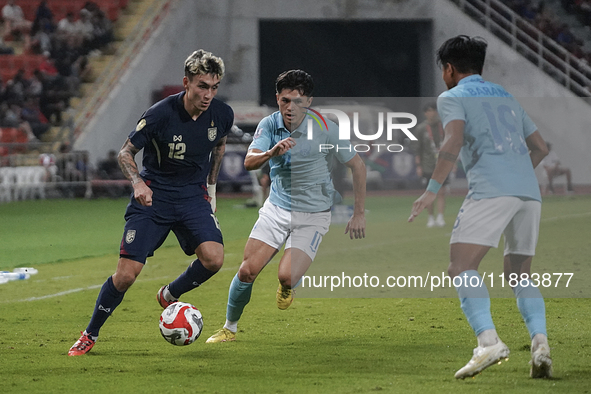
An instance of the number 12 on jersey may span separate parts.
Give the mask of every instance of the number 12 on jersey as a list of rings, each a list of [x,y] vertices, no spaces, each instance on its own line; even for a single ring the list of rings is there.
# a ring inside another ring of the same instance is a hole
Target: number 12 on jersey
[[[169,152],[168,157],[172,159],[176,159],[183,160],[184,158],[184,154],[186,151],[186,144],[184,143],[170,143],[168,144],[169,148]]]

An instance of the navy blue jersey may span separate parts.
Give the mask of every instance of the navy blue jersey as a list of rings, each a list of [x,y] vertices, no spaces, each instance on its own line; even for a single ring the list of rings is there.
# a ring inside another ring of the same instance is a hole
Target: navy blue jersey
[[[132,144],[139,149],[144,149],[143,158],[143,169],[140,174],[145,181],[152,187],[165,186],[164,188],[186,186],[199,186],[192,190],[203,190],[210,170],[210,164],[211,152],[221,139],[228,134],[233,124],[233,111],[228,105],[214,98],[208,109],[194,121],[183,106],[184,91],[170,96],[153,105],[142,115],[135,129],[129,136]]]

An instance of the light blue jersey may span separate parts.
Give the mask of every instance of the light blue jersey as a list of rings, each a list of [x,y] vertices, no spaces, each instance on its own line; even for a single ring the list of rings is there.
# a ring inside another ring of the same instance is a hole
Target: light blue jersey
[[[330,168],[333,155],[342,163],[346,163],[356,155],[349,141],[338,139],[338,126],[333,122],[327,119],[328,131],[322,122],[322,129],[317,123],[313,121],[313,139],[309,141],[307,132],[309,115],[305,118],[301,125],[291,133],[286,129],[280,112],[275,112],[260,121],[249,149],[257,149],[264,152],[270,149],[281,140],[291,136],[296,142],[296,146],[283,155],[270,158],[270,173],[271,181],[270,202],[286,210],[302,212],[320,212],[330,209],[333,204],[339,202],[340,196],[334,188],[331,177]],[[320,150],[321,144],[330,144],[335,148]]]
[[[480,75],[471,75],[459,81],[457,86],[441,94],[437,102],[438,111],[444,127],[452,120],[461,120],[465,122],[463,145],[460,152],[460,158],[466,171],[469,184],[468,197],[476,200],[501,196],[513,196],[541,201],[540,191],[531,161],[525,139],[538,129],[514,97],[501,86],[484,80]]]

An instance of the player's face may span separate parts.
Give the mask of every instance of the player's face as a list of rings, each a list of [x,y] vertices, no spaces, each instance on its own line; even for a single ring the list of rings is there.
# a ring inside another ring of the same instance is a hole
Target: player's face
[[[455,70],[455,69],[450,63],[446,63],[443,67],[442,74],[442,78],[446,85],[448,89],[451,89],[456,86],[456,84],[453,77]]]
[[[216,96],[220,82],[219,76],[212,74],[206,74],[204,75],[194,75],[190,80],[186,75],[183,79],[183,85],[186,91],[185,97],[184,98],[185,108],[189,114],[195,115],[207,110],[213,98]]]
[[[277,101],[285,126],[290,132],[296,129],[302,122],[307,111],[305,107],[309,107],[313,98],[302,95],[298,90],[291,90],[285,89],[276,95]]]

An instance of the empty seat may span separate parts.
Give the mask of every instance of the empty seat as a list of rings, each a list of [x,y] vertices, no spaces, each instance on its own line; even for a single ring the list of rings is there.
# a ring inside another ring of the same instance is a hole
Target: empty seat
[[[0,167],[0,202],[9,202],[13,200],[13,192],[14,186],[16,182],[14,168],[10,167]]]

